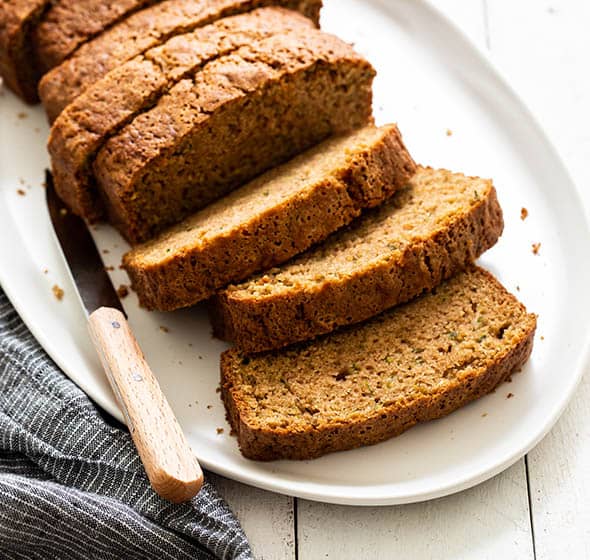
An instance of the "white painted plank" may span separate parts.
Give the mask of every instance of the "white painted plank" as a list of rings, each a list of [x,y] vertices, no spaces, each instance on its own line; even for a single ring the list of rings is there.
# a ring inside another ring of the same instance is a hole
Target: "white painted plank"
[[[254,556],[258,560],[294,560],[295,556],[294,509],[294,499],[289,497],[264,491],[241,484],[213,474],[209,474],[209,478],[217,488],[239,520],[250,542]]]
[[[494,56],[539,117],[565,159],[585,196],[587,208],[590,208],[590,172],[587,167],[590,150],[590,77],[587,70],[590,39],[587,28],[590,17],[590,4],[585,0],[542,1],[524,0],[509,3],[498,0],[489,0],[489,20]],[[568,410],[548,437],[528,457],[536,553],[539,560],[559,558],[590,558],[590,445],[590,369]]]
[[[556,558],[583,559],[590,558],[590,448],[588,444],[590,438],[590,371],[589,369],[573,401],[559,423],[538,447],[530,453],[528,458],[534,530],[537,555],[537,560],[552,560]]]
[[[392,558],[410,558],[414,560],[429,560],[433,558],[464,560],[525,560],[533,558],[528,512],[528,498],[524,468],[524,461],[520,461],[503,474],[475,488],[453,496],[420,504],[382,508],[356,508],[321,504],[299,500],[298,505],[298,540],[299,558],[303,560],[320,558],[343,560],[365,558],[373,560],[388,560]]]
[[[524,461],[521,460],[509,470],[490,481],[468,491],[446,498],[425,503],[406,506],[383,508],[358,508],[335,506],[299,500],[297,509],[298,545],[299,558],[303,560],[318,558],[336,558],[340,560],[367,558],[378,560],[400,557],[418,560],[435,558],[472,559],[532,559],[534,555],[529,514],[527,485]],[[450,17],[481,47],[485,47],[489,41],[485,10],[486,0],[439,0],[435,5]]]

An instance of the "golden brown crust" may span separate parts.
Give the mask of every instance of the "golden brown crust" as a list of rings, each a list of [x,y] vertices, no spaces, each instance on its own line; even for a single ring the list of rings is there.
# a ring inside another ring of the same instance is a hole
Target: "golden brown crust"
[[[32,104],[38,102],[37,89],[37,83],[38,79],[35,67],[35,56],[30,44],[30,39],[33,29],[37,26],[50,3],[50,0],[2,0],[0,4],[0,74],[8,87],[25,101]]]
[[[399,434],[418,423],[440,418],[489,393],[516,371],[520,370],[532,353],[536,322],[534,315],[526,315],[526,311],[515,299],[512,305],[522,309],[521,323],[517,326],[518,332],[495,353],[487,356],[482,351],[471,357],[477,365],[466,369],[466,373],[457,377],[450,382],[439,384],[433,375],[432,384],[416,398],[387,405],[370,414],[354,413],[347,417],[348,411],[341,411],[344,416],[315,425],[290,426],[288,422],[279,425],[253,422],[249,414],[250,405],[249,398],[236,374],[239,369],[239,355],[234,350],[223,353],[221,361],[221,393],[231,426],[238,436],[241,452],[250,459],[265,461],[284,459],[302,460],[315,458],[328,453],[379,443]],[[305,368],[310,345],[304,345],[293,367]],[[497,290],[505,291],[489,273],[479,270],[478,274],[488,275],[488,282],[498,285]],[[342,337],[342,353],[346,356],[347,350],[345,333]],[[371,323],[351,328],[355,330],[371,328]],[[276,423],[280,424],[282,412],[277,408]],[[395,321],[395,312],[382,321]],[[388,345],[388,340],[383,339],[383,346]],[[505,298],[514,298],[506,293]],[[415,304],[409,303],[406,309]]]
[[[298,289],[263,297],[243,295],[246,289],[221,291],[211,302],[210,312],[215,334],[222,339],[232,341],[245,352],[252,353],[275,349],[327,333],[339,327],[363,321],[391,307],[410,300],[425,291],[433,288],[465,267],[496,243],[503,230],[503,220],[495,189],[491,185],[478,201],[466,199],[466,206],[442,227],[434,223],[431,235],[406,245],[401,256],[393,260],[384,259],[369,268],[360,266],[354,274],[328,280],[320,284],[299,285]]]
[[[187,33],[222,18],[246,12],[259,7],[277,5],[296,10],[318,22],[321,0],[165,0],[133,14],[90,41],[80,46],[73,56],[46,74],[42,79],[39,86],[39,93],[51,122],[56,119],[62,110],[93,84],[97,82],[112,70],[137,56],[179,34]]]
[[[279,8],[263,8],[248,13],[226,18],[188,34],[178,36],[115,69],[89,88],[65,109],[53,125],[48,145],[57,192],[73,212],[91,221],[101,219],[102,210],[93,179],[92,166],[95,156],[108,139],[120,130],[141,112],[147,110],[177,82],[195,73],[206,64],[251,42],[276,34],[288,32],[298,28],[306,29],[312,26],[311,21],[296,12]]]
[[[323,239],[358,216],[363,208],[376,206],[406,184],[415,171],[414,163],[404,146],[397,127],[390,125],[379,130],[370,127],[320,145],[307,153],[261,177],[203,212],[184,222],[163,235],[125,255],[123,262],[142,305],[147,308],[168,311],[192,305],[213,295],[217,289],[284,262]],[[232,230],[224,229],[204,243],[201,239],[220,224],[231,225],[236,206],[253,205],[251,214],[241,213]],[[316,170],[322,157],[325,162],[334,161],[334,165],[312,184],[306,181],[296,182],[297,177],[305,177],[312,167]],[[270,194],[282,186],[290,194],[276,202]],[[194,237],[192,247],[186,243],[186,228],[191,230]],[[268,204],[255,203],[266,200],[273,201]]]
[[[351,47],[334,37],[313,29],[266,38],[210,63],[191,80],[180,81],[149,111],[138,116],[117,135],[109,139],[96,158],[94,172],[111,221],[132,244],[149,239],[170,224],[175,223],[256,176],[333,135],[346,132],[371,122],[372,84],[374,71],[368,62],[354,52]]]
[[[32,37],[41,76],[65,60],[82,44],[132,13],[159,0],[118,0],[114,2],[106,2],[102,0],[54,0],[42,21],[35,29]]]

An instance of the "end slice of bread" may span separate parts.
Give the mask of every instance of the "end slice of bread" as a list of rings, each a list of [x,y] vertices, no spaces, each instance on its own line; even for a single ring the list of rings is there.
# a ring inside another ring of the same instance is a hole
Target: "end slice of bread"
[[[150,309],[165,311],[192,305],[213,295],[216,290],[286,261],[352,221],[365,208],[377,206],[406,184],[415,171],[415,164],[405,148],[396,125],[380,127],[368,126],[347,135],[325,142],[281,166],[270,171],[152,240],[137,247],[125,255],[123,262],[142,305]]]
[[[502,212],[491,181],[442,170],[420,168],[408,185],[380,208],[368,212],[345,229],[334,234],[323,243],[284,265],[243,283],[223,290],[212,301],[210,308],[216,334],[223,339],[234,341],[241,350],[252,353],[274,349],[325,334],[339,327],[365,320],[393,306],[405,302],[434,287],[471,263],[486,250],[495,244],[503,230]]]
[[[332,452],[378,443],[401,433],[418,423],[442,417],[493,390],[526,362],[532,351],[536,319],[486,271],[473,267],[445,282],[434,291],[410,303],[384,313],[366,324],[358,325],[285,351],[249,357],[234,349],[223,353],[221,361],[222,397],[243,455],[254,460],[310,459]]]

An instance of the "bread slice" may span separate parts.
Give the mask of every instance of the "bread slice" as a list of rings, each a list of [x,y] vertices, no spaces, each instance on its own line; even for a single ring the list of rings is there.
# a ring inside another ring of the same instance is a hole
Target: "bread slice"
[[[143,7],[153,3],[158,0],[118,0],[114,2],[106,2],[102,0],[53,0],[49,9],[40,23],[35,29],[32,36],[33,43],[37,56],[37,61],[41,75],[58,65],[71,55],[79,46],[127,16]]]
[[[304,30],[314,26],[310,20],[297,12],[280,8],[262,8],[247,13],[223,19],[188,34],[180,35],[113,70],[102,79],[91,86],[65,109],[53,125],[48,146],[52,162],[52,169],[57,191],[73,212],[94,222],[101,217],[101,205],[95,189],[92,165],[96,155],[106,141],[143,111],[147,110],[178,81],[194,74],[207,63],[254,41],[276,34],[287,33],[298,28]]]
[[[211,314],[217,336],[233,341],[245,352],[257,352],[277,348],[329,332],[341,326],[363,321],[393,306],[409,300],[434,287],[473,261],[486,250],[495,244],[503,229],[502,213],[491,181],[467,177],[444,170],[421,168],[411,181],[409,187],[401,191],[382,207],[362,217],[347,229],[336,233],[324,243],[283,266],[223,291],[212,301]]]
[[[165,0],[142,10],[123,20],[92,40],[81,46],[71,58],[45,75],[39,85],[40,97],[52,122],[67,105],[73,101],[89,87],[115,68],[176,35],[186,33],[225,17],[242,13],[260,7],[276,5],[296,10],[311,18],[317,23],[322,0]]]
[[[375,73],[371,65],[347,44],[337,38],[314,29],[276,35],[254,43],[208,64],[194,78],[180,81],[149,111],[138,116],[117,135],[109,139],[96,158],[94,172],[111,221],[127,239],[134,243],[147,240],[167,226],[178,221],[260,174],[333,135],[346,132],[372,122],[372,81]]]
[[[283,262],[327,237],[332,232],[349,223],[360,214],[361,209],[378,205],[407,183],[415,170],[414,163],[404,146],[396,125],[390,125],[380,128],[369,126],[342,137],[327,141],[280,167],[270,171],[147,243],[136,248],[124,256],[123,262],[142,305],[150,309],[167,311],[192,305],[213,295],[217,289]]]
[[[32,104],[38,102],[37,89],[37,74],[35,70],[35,58],[30,39],[33,29],[37,26],[50,3],[50,0],[5,0],[0,2],[0,73],[7,87],[27,102]]]
[[[247,357],[235,349],[225,352],[221,359],[221,381],[222,397],[243,455],[254,460],[310,459],[332,452],[375,444],[397,435],[418,423],[439,418],[492,391],[525,363],[532,351],[536,319],[487,272],[474,267],[445,282],[433,292],[401,307],[389,311],[368,322],[282,352]]]

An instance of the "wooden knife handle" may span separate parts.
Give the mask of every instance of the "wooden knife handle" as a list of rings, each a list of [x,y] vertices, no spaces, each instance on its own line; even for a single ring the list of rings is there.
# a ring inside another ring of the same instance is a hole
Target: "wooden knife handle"
[[[174,503],[179,503],[189,500],[199,492],[203,482],[202,471],[157,381],[149,367],[124,315],[119,310],[102,307],[89,316],[89,328],[92,339],[108,378],[125,416],[127,424],[153,489],[162,497]]]

